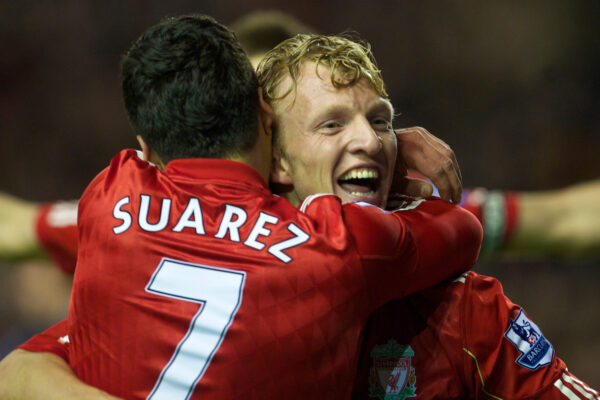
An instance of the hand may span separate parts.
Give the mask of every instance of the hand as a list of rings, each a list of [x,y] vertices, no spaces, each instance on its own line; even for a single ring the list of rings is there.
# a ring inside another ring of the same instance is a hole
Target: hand
[[[424,180],[406,177],[407,169],[413,169],[425,176],[437,187],[441,198],[447,201],[451,200],[455,203],[459,203],[461,199],[462,187],[462,176],[454,153],[448,145],[438,138],[429,133],[426,129],[419,127],[400,129],[395,130],[398,141],[398,158],[396,164],[394,181],[392,185],[392,191],[409,195],[415,197],[430,197],[434,188]]]

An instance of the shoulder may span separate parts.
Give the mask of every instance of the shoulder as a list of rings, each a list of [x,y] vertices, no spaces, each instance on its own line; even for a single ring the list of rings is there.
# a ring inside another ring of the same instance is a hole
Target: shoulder
[[[154,165],[146,161],[141,158],[141,152],[131,149],[124,149],[114,156],[111,160],[109,166],[104,169],[99,173],[96,176],[85,189],[80,200],[80,208],[84,208],[86,203],[90,197],[97,198],[98,194],[103,195],[109,188],[120,186],[123,181],[127,181],[128,186],[137,181],[130,179],[134,176],[138,176],[141,174],[155,174],[159,171]]]
[[[564,363],[556,357],[553,346],[543,334],[542,330],[525,311],[522,307],[514,303],[505,296],[501,284],[497,279],[472,273],[465,282],[464,305],[462,310],[463,332],[465,339],[465,359],[474,379],[480,377],[482,387],[477,385],[478,390],[484,390],[506,398],[529,398],[547,387],[551,387],[565,369]]]
[[[509,319],[520,307],[509,300],[504,294],[503,288],[500,282],[495,278],[471,272],[464,276],[464,281],[462,287],[463,304],[461,308],[462,319],[466,331],[471,338],[482,336],[487,336],[497,338],[494,340],[501,340]]]

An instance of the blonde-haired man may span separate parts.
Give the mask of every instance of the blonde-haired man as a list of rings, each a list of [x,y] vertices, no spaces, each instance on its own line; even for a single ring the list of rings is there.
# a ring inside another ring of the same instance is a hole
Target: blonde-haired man
[[[352,398],[404,399],[414,397],[425,399],[524,398],[563,399],[597,398],[598,394],[570,373],[540,329],[521,308],[504,296],[502,287],[497,280],[470,272],[450,281],[403,299],[394,300],[374,313],[368,324]],[[286,186],[285,196],[300,198],[313,191],[333,192],[344,201],[361,201],[383,207],[392,205],[387,200],[389,183],[377,169],[361,162],[359,149],[376,153],[379,146],[383,148],[382,156],[388,155],[392,111],[381,75],[368,47],[342,37],[313,35],[298,35],[278,45],[265,56],[258,69],[259,83],[264,89],[265,98],[275,111],[274,158],[271,180]]]

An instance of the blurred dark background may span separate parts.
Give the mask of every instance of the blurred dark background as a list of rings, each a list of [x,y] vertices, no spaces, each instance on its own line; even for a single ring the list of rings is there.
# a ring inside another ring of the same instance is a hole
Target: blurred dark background
[[[120,55],[142,31],[166,15],[194,12],[208,13],[227,25],[251,10],[276,9],[290,13],[322,33],[336,33],[352,29],[371,42],[397,111],[396,127],[422,125],[452,146],[461,165],[465,186],[521,190],[546,190],[600,177],[600,1],[537,0],[522,2],[501,0],[427,1],[392,0],[352,1],[331,0],[327,2],[309,0],[285,3],[273,0],[169,1],[114,0],[96,1],[0,1],[0,157],[6,165],[0,177],[0,190],[34,201],[77,198],[88,183],[121,148],[136,146],[121,100],[118,77]],[[523,304],[577,376],[600,388],[600,316],[599,307],[600,261],[514,260],[483,260],[477,270],[500,278],[513,301]],[[0,336],[19,322],[9,296],[15,279],[5,267],[0,274],[1,291]]]

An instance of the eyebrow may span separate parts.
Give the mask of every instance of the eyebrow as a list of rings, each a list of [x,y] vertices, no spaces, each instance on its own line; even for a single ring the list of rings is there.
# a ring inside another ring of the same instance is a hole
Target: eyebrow
[[[352,109],[346,105],[342,104],[335,104],[337,105],[332,105],[325,108],[320,109],[312,119],[311,117],[311,121],[320,121],[327,118],[336,117],[342,116]]]
[[[391,122],[393,119],[395,114],[394,112],[394,108],[390,101],[386,99],[380,98],[379,99],[374,105],[373,105],[369,108],[368,113],[379,112],[384,112],[389,115]]]

